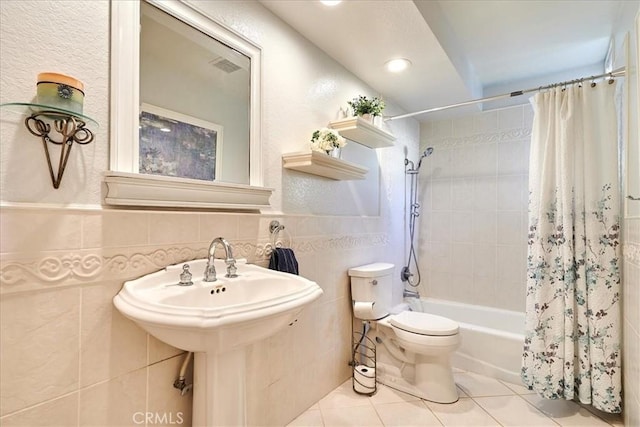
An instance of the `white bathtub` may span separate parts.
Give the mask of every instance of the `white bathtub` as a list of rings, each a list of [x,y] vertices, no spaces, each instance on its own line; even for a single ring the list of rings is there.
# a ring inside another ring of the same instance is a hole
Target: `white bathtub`
[[[521,361],[524,339],[524,313],[488,307],[427,298],[419,299],[407,299],[412,309],[449,318],[458,322],[460,327],[461,345],[454,355],[452,360],[453,366],[464,370],[478,373],[517,384],[521,383],[520,377]]]

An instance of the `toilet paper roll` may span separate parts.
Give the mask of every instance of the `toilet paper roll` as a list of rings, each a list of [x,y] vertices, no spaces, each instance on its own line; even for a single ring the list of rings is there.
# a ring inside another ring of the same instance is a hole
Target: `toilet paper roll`
[[[373,308],[376,302],[354,302],[354,316],[359,319],[365,319],[365,320],[374,318],[373,313]]]
[[[357,393],[364,394],[371,394],[375,392],[376,388],[375,378],[376,378],[375,372],[375,368],[372,368],[365,365],[357,365],[354,371],[354,389]]]

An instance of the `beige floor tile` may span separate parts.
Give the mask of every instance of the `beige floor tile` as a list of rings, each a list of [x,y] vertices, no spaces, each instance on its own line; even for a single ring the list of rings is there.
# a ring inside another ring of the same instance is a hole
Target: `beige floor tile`
[[[454,379],[459,388],[463,391],[470,397],[495,396],[503,396],[514,395],[514,392],[499,381],[495,379],[473,373],[467,372],[465,373],[458,373],[454,374]]]
[[[525,395],[536,394],[534,390],[529,390],[528,388],[521,384],[517,384],[508,382],[507,381],[499,380],[499,381],[517,394],[521,395]]]
[[[370,401],[374,406],[379,404],[392,403],[402,402],[409,401],[415,401],[420,400],[419,398],[403,392],[394,389],[389,387],[382,384],[378,384],[378,388],[377,393],[370,397]]]
[[[383,422],[384,426],[443,426],[435,415],[425,406],[423,402],[418,400],[418,401],[391,403],[376,405],[375,409]]]
[[[373,406],[369,405],[370,406],[362,406],[335,408],[321,408],[322,417],[326,426],[336,427],[351,426],[355,427],[384,426],[381,420]]]
[[[372,407],[368,396],[360,395],[353,391],[352,387],[351,378],[324,397],[318,403],[321,410],[336,408],[345,408],[361,406],[368,406]]]
[[[533,405],[547,416],[553,419],[562,426],[577,426],[581,427],[594,426],[608,426],[609,424],[596,416],[575,402],[566,400],[549,400],[536,395],[527,395],[522,397]]]
[[[501,425],[476,403],[471,398],[461,398],[458,402],[450,404],[442,404],[430,402],[426,402],[426,404],[441,422],[445,427],[462,427],[499,426]]]
[[[486,411],[503,426],[508,427],[533,426],[537,427],[554,426],[559,425],[538,410],[519,396],[493,396],[491,397],[479,397],[473,399]]]
[[[290,423],[286,427],[323,427],[324,425],[322,418],[321,411],[318,409],[309,409],[303,413]]]

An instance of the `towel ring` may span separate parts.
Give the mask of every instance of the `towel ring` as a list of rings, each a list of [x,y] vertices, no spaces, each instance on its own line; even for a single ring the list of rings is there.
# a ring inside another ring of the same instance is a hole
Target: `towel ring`
[[[276,220],[274,220],[270,222],[269,226],[269,230],[272,237],[272,239],[271,244],[272,248],[276,248],[277,240],[278,235],[280,231],[284,231],[286,227]],[[289,247],[291,246],[292,242],[291,234],[287,232],[289,235]]]

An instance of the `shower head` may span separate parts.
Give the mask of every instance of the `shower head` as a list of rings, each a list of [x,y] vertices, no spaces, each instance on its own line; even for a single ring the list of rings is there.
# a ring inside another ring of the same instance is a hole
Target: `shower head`
[[[424,158],[430,156],[433,152],[434,151],[433,147],[427,147],[423,152],[420,157],[417,168],[418,169],[420,168],[422,161]]]
[[[424,151],[421,155],[421,159],[430,156],[433,152],[433,147],[429,147],[424,150]]]

